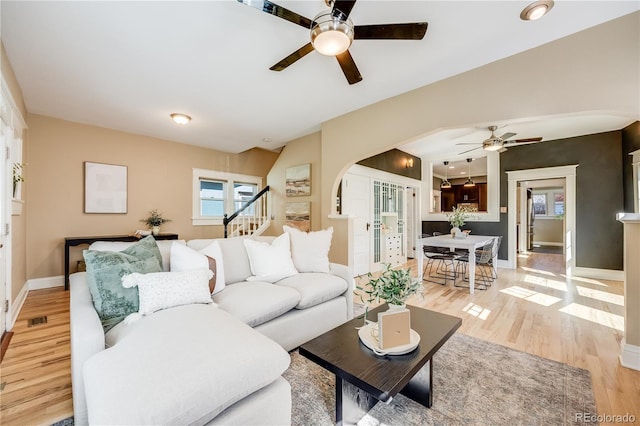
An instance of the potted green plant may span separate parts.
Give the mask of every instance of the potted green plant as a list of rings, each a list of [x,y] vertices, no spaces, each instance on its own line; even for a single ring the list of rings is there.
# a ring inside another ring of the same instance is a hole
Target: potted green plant
[[[152,235],[158,235],[160,231],[160,226],[165,223],[169,222],[172,220],[164,218],[160,212],[156,209],[150,210],[150,215],[146,218],[139,220],[145,223],[152,231]]]
[[[371,272],[367,274],[369,280],[366,286],[356,286],[356,289],[360,290],[359,296],[362,301],[369,303],[374,302],[378,303],[382,300],[386,301],[391,310],[404,307],[408,298],[414,294],[422,294],[423,287],[418,279],[411,276],[411,269],[393,269],[390,264],[385,264],[385,269],[380,275],[374,278]],[[366,319],[368,311],[368,305],[367,305],[364,318]]]
[[[18,185],[20,182],[24,182],[24,177],[22,173],[23,168],[27,165],[23,163],[14,163],[13,166],[13,199],[17,198],[17,193]]]

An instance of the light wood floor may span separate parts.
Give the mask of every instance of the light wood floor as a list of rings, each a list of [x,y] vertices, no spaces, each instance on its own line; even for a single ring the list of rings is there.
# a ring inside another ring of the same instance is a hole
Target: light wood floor
[[[464,321],[458,332],[585,369],[591,372],[598,414],[615,415],[632,414],[640,425],[640,372],[621,367],[617,358],[620,352],[623,285],[618,282],[563,277],[558,255],[536,254],[528,258],[521,258],[518,270],[500,270],[497,282],[486,291],[478,291],[472,296],[464,289],[425,283],[424,299],[414,296],[409,303],[461,317]],[[0,393],[0,424],[5,425],[46,425],[72,415],[69,348],[69,293],[57,289],[30,292],[14,329],[15,333],[0,368],[0,382],[6,385]],[[27,327],[27,319],[48,315],[48,324]],[[408,265],[415,271],[415,261]]]

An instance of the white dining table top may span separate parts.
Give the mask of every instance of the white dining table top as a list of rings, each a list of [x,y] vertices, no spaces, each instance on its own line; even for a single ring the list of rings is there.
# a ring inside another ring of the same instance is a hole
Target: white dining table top
[[[473,234],[469,235],[465,238],[460,239],[458,238],[454,238],[449,234],[442,234],[444,235],[426,237],[418,239],[418,242],[424,245],[429,245],[450,248],[472,248],[481,246],[487,243],[488,241],[498,237],[494,236],[474,235]]]

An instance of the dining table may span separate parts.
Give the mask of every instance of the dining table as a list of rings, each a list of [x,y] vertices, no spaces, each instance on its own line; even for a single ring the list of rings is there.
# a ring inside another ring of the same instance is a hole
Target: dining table
[[[481,248],[492,240],[497,236],[473,235],[468,235],[464,238],[455,238],[450,234],[441,234],[443,235],[424,237],[418,239],[418,262],[418,269],[419,279],[423,280],[423,266],[424,262],[423,247],[428,246],[447,248],[453,251],[457,249],[468,250],[469,268],[469,290],[470,294],[474,294],[476,255],[476,249]],[[495,265],[497,261],[494,257],[493,261]]]

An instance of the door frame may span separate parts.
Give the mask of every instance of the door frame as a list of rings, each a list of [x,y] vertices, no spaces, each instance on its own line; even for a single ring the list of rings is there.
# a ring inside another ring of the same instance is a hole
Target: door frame
[[[508,252],[507,268],[515,269],[517,265],[517,252],[516,231],[517,217],[517,183],[520,181],[561,178],[565,178],[565,218],[564,239],[565,267],[567,276],[572,276],[576,268],[575,261],[577,248],[575,244],[576,236],[576,170],[578,165],[572,165],[512,171],[507,171],[508,185]]]

